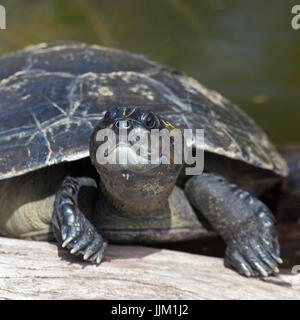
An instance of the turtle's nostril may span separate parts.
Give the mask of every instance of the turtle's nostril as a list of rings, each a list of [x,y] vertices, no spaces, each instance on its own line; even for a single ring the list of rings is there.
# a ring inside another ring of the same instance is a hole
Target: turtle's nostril
[[[124,120],[124,125],[126,128],[130,128],[131,126],[131,125],[130,121],[126,120],[125,122]]]
[[[114,123],[115,128],[119,129],[119,128],[123,129],[127,129],[131,128],[131,124],[132,125],[130,120],[116,120]]]

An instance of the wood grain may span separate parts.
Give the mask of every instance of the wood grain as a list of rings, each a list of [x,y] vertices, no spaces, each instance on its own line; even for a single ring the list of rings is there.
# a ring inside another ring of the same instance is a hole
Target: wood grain
[[[165,250],[134,246],[110,246],[107,251],[105,261],[99,266],[92,265],[82,262],[65,251],[60,249],[53,243],[0,238],[0,299],[300,299],[300,274],[293,276],[289,270],[282,270],[279,276],[269,278],[265,280],[250,279],[243,277],[224,267],[222,259],[169,250]]]

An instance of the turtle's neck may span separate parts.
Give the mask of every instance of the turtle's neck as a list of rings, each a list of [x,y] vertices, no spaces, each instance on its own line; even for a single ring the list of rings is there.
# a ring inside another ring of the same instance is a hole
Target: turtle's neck
[[[102,173],[100,180],[101,191],[104,196],[105,200],[109,206],[124,214],[131,214],[136,213],[140,215],[146,215],[157,210],[165,205],[173,189],[177,179],[178,174],[167,174],[164,172],[158,172],[151,176],[133,172],[127,173],[116,172],[112,173],[108,171]]]

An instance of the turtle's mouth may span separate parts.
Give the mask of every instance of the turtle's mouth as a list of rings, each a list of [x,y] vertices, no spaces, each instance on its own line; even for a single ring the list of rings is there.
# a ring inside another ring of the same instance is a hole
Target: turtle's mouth
[[[162,157],[160,153],[158,156],[154,156],[148,149],[145,150],[137,149],[136,145],[129,143],[119,143],[116,147],[107,152],[107,160],[108,164],[105,166],[109,165],[111,170],[117,171],[118,170],[126,170],[138,172],[143,172],[151,170],[160,166],[162,162]]]
[[[114,139],[108,139],[105,143],[105,148],[100,149],[104,151],[105,162],[104,166],[109,170],[118,171],[126,170],[128,171],[143,172],[151,170],[160,166],[162,162],[162,147],[160,143],[154,139],[151,138],[151,133],[150,131],[138,126],[128,131],[121,129],[117,131]]]
[[[149,171],[162,165],[170,165],[174,159],[174,147],[170,140],[167,130],[148,130],[140,126],[131,128],[130,131],[122,127],[112,132],[110,130],[105,142],[104,140],[98,147],[96,154],[97,163],[108,170],[117,171],[128,170],[126,171],[144,172]]]

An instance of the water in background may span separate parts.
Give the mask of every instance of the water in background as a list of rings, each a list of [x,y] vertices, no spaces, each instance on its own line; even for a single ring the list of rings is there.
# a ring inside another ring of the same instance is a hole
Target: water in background
[[[291,9],[296,1],[284,0],[115,0],[43,0],[0,0],[1,4],[5,6],[7,13],[7,30],[0,30],[0,55],[23,47],[30,44],[60,40],[76,40],[124,49],[143,54],[150,58],[170,65],[196,78],[212,89],[219,91],[246,111],[258,122],[276,143],[300,143],[300,59],[300,30],[296,31],[291,28]]]

